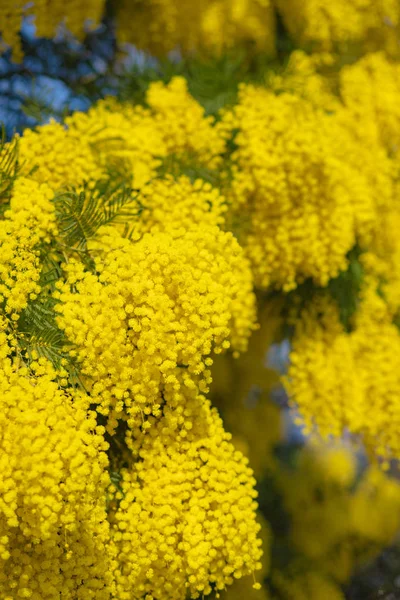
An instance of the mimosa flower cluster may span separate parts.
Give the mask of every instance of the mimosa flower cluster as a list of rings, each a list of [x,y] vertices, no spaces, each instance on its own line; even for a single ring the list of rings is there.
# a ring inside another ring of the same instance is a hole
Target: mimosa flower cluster
[[[73,354],[82,364],[82,373],[93,382],[91,389],[92,400],[100,403],[102,413],[107,414],[111,406],[117,418],[122,416],[126,407],[130,429],[150,427],[152,419],[143,422],[146,415],[159,416],[162,403],[176,405],[184,401],[186,395],[198,389],[207,393],[210,380],[211,351],[219,352],[230,347],[237,351],[245,350],[248,335],[255,321],[255,310],[251,284],[251,273],[240,248],[232,234],[204,224],[201,228],[146,234],[138,241],[133,243],[112,232],[110,237],[105,233],[105,255],[95,259],[97,274],[85,272],[82,263],[70,262],[66,267],[66,281],[58,285],[58,324],[74,346]]]
[[[117,598],[143,598],[150,593],[156,597],[185,598],[187,591],[193,599],[209,594],[213,588],[221,590],[250,571],[260,568],[261,541],[256,538],[260,526],[255,524],[256,493],[253,488],[255,481],[244,457],[234,449],[217,413],[207,400],[189,400],[182,406],[166,410],[140,445],[139,454],[142,462],[122,470],[121,491],[116,493],[115,509],[111,512],[112,538],[120,562],[116,577]]]
[[[309,429],[315,424],[323,435],[335,434],[339,436],[344,428],[362,436],[366,444],[385,460],[399,455],[399,399],[400,387],[397,348],[400,348],[400,335],[387,306],[372,282],[365,290],[350,333],[346,332],[341,324],[336,306],[325,298],[315,301],[310,309],[301,316],[301,321],[297,324],[290,361],[287,388],[294,398]],[[378,370],[373,365],[382,365]]]
[[[368,228],[374,216],[374,201],[377,191],[367,164],[361,170],[357,155],[361,146],[340,122],[340,116],[330,115],[300,97],[288,93],[276,95],[262,88],[242,86],[238,105],[224,116],[223,130],[227,127],[236,134],[234,138],[237,149],[232,156],[233,183],[231,188],[233,209],[242,220],[240,238],[252,264],[257,285],[262,288],[278,287],[288,291],[307,278],[313,278],[316,283],[323,286],[345,268],[347,252],[354,246],[358,234]]]
[[[384,49],[390,54],[398,55],[399,51],[398,42],[400,22],[400,7],[397,0],[357,0],[353,2],[347,2],[343,0],[336,0],[328,4],[320,0],[307,0],[303,2],[296,0],[275,0],[278,8],[289,31],[297,45],[319,51],[329,51],[336,50],[347,52],[360,49],[365,52]]]
[[[293,53],[286,71],[267,75],[262,83],[241,83],[236,101],[210,117],[181,76],[149,84],[141,105],[104,97],[85,112],[23,132],[1,150],[16,167],[10,174],[1,163],[0,175],[12,181],[6,191],[0,188],[0,429],[0,596],[5,599],[181,600],[224,595],[235,579],[259,592],[258,571],[265,578],[252,462],[257,475],[278,471],[273,449],[282,436],[278,409],[265,401],[279,377],[265,366],[267,350],[286,333],[292,343],[285,386],[306,430],[340,437],[345,429],[362,439],[370,453],[386,461],[400,457],[400,384],[399,157],[400,85],[391,35],[381,52],[367,54],[360,60],[340,68],[334,55]],[[283,598],[342,598],[340,586],[364,557],[391,542],[399,521],[399,487],[378,469],[370,468],[357,486],[354,465],[345,452],[322,453],[320,467],[303,455],[295,473],[278,479],[286,509],[292,518],[291,541],[316,566],[314,571],[271,572],[271,581]],[[240,42],[273,54],[275,36],[274,9],[269,0],[215,1],[200,3],[153,0],[146,2],[121,2],[118,15],[123,38],[161,56],[177,47],[184,53],[218,54]],[[334,3],[327,12],[312,0],[277,7],[294,39],[327,51],[379,43],[386,30],[386,16],[397,29],[396,5]],[[56,2],[37,31],[50,36],[52,24],[65,16]],[[79,10],[65,23],[75,35],[83,33]],[[93,2],[86,11],[98,22],[103,9]],[[16,14],[5,8],[1,16],[3,29]],[[14,46],[15,26],[2,40]],[[320,491],[326,502],[315,508],[315,499]],[[210,400],[219,402],[225,424]],[[35,2],[28,10],[45,10],[46,6]],[[288,490],[295,481],[296,495]]]
[[[262,554],[256,511],[255,481],[247,460],[232,444],[217,412],[205,397],[210,385],[213,355],[230,350],[236,355],[246,350],[249,335],[256,327],[256,305],[250,265],[235,236],[224,228],[227,203],[222,191],[199,179],[157,173],[160,166],[178,164],[189,151],[200,164],[213,168],[222,163],[226,140],[187,91],[185,80],[177,78],[168,85],[155,84],[148,92],[148,108],[121,106],[105,100],[85,114],[72,115],[64,125],[53,122],[26,133],[6,147],[18,167],[1,223],[2,413],[2,457],[0,530],[2,570],[0,595],[5,598],[160,598],[196,598],[225,588],[244,575],[256,577]],[[174,100],[181,104],[181,115],[171,124]],[[214,137],[220,141],[214,149],[205,143]],[[136,134],[148,144],[139,145]]]

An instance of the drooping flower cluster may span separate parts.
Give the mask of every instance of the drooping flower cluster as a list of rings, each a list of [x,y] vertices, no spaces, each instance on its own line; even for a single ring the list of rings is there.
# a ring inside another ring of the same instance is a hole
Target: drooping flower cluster
[[[308,428],[316,424],[323,435],[340,435],[345,426],[353,433],[362,435],[367,445],[380,456],[387,458],[399,455],[399,430],[400,406],[398,400],[400,391],[399,368],[398,362],[400,343],[400,335],[384,300],[378,293],[374,280],[364,291],[361,304],[354,318],[352,331],[347,334],[340,321],[337,307],[324,297],[315,302],[305,312],[296,326],[287,384],[288,389],[299,408]]]
[[[397,357],[400,338],[397,321],[400,304],[399,250],[398,163],[397,134],[399,88],[398,83],[397,65],[388,61],[382,54],[370,54],[352,66],[344,67],[338,77],[341,99],[346,109],[339,118],[352,125],[358,143],[366,145],[376,159],[380,156],[378,174],[382,175],[382,166],[387,163],[386,184],[381,179],[380,190],[387,190],[386,198],[381,194],[375,194],[376,207],[369,234],[360,239],[363,252],[359,260],[362,275],[361,288],[355,303],[355,311],[347,325],[343,323],[337,303],[327,296],[317,295],[296,321],[287,387],[292,398],[299,408],[308,429],[314,426],[325,435],[340,435],[344,427],[362,437],[372,451],[386,459],[399,456],[398,435],[398,407],[399,389]]]
[[[272,286],[289,290],[309,277],[322,287],[346,267],[346,255],[356,242],[357,234],[368,232],[375,214],[375,197],[379,183],[374,182],[368,169],[360,169],[358,154],[363,149],[341,123],[341,117],[329,114],[299,96],[287,93],[276,95],[265,89],[245,85],[241,91],[238,105],[224,115],[224,127],[237,132],[234,139],[237,149],[232,156],[233,181],[230,190],[235,213],[239,220],[239,237],[252,264],[257,285],[264,288]]]
[[[105,99],[86,114],[74,114],[62,125],[54,122],[22,134],[15,149],[18,171],[1,221],[0,280],[1,289],[2,346],[2,500],[0,593],[1,597],[60,598],[169,597],[197,597],[260,569],[261,543],[257,537],[255,482],[247,460],[234,448],[216,411],[204,397],[211,382],[212,355],[228,350],[243,352],[257,319],[250,266],[232,232],[224,230],[227,205],[223,194],[206,181],[168,173],[167,165],[178,165],[188,151],[201,164],[214,168],[221,163],[226,140],[189,94],[184,80],[177,78],[167,86],[156,84],[148,92],[148,108],[123,106]],[[154,494],[168,484],[166,472],[172,477],[170,491],[160,495],[160,511],[153,509]],[[165,529],[167,515],[175,510],[169,529]],[[172,122],[174,100],[180,105]],[[215,149],[205,142],[218,139]],[[139,208],[130,212],[130,202]]]
[[[200,228],[145,234],[140,241],[133,243],[119,236],[115,231],[104,233],[105,255],[96,259],[96,275],[85,271],[81,264],[71,262],[67,267],[67,281],[59,286],[58,324],[74,345],[71,351],[82,364],[82,373],[94,383],[91,392],[93,400],[100,403],[105,415],[112,406],[117,417],[122,415],[124,405],[131,418],[128,422],[131,429],[141,426],[145,415],[159,416],[162,402],[179,404],[192,389],[206,391],[211,380],[208,367],[212,364],[211,351],[220,352],[231,345],[234,350],[243,350],[255,319],[255,309],[251,291],[251,274],[240,248],[231,234],[205,224]]]
[[[217,413],[205,399],[197,398],[173,408],[167,407],[161,417],[143,440],[139,450],[140,462],[122,471],[122,480],[111,515],[112,541],[120,558],[116,578],[117,595],[120,599],[151,597],[184,598],[187,591],[193,599],[209,594],[213,585],[220,591],[237,579],[260,568],[261,549],[257,536],[260,526],[255,522],[256,493],[253,489],[254,481],[246,459],[234,449]]]
[[[16,344],[4,330],[4,319],[0,333],[1,353],[0,384],[1,391],[0,492],[0,593],[2,598],[54,599],[60,592],[65,599],[91,598],[108,599],[112,590],[112,577],[107,551],[109,526],[105,507],[105,492],[109,483],[107,449],[102,427],[97,426],[95,412],[89,410],[90,398],[78,392],[72,395],[58,387],[54,370],[45,359],[33,361],[28,369],[19,358],[13,360],[8,358]]]

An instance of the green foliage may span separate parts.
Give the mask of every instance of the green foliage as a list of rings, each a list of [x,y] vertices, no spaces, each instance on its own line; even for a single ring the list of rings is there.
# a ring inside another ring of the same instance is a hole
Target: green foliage
[[[221,171],[203,166],[198,161],[195,155],[187,152],[183,155],[168,155],[168,157],[163,160],[158,170],[158,177],[164,177],[168,175],[178,178],[183,175],[187,177],[193,182],[198,179],[201,179],[209,183],[215,187],[220,187],[222,184],[221,178],[222,176]]]
[[[69,355],[68,351],[71,345],[57,325],[55,309],[56,301],[53,295],[55,284],[59,279],[62,271],[61,266],[63,258],[56,250],[46,247],[42,250],[43,260],[43,267],[39,282],[41,289],[39,296],[34,300],[29,302],[27,307],[21,314],[18,323],[17,338],[19,348],[28,365],[35,357],[45,358],[51,362],[55,369],[59,370],[62,366],[67,366],[69,374],[69,383],[74,386],[84,387],[80,377],[78,367]]]
[[[280,64],[267,56],[260,55],[251,58],[242,50],[235,49],[233,53],[227,53],[216,59],[211,60],[203,57],[194,57],[178,60],[162,60],[148,59],[144,66],[140,67],[136,65],[123,73],[118,82],[118,88],[119,100],[124,101],[145,104],[145,95],[150,84],[156,81],[167,83],[175,76],[185,77],[190,93],[204,108],[207,115],[216,115],[222,109],[236,102],[239,85],[244,82],[261,83],[268,69],[275,68]]]
[[[6,143],[6,136],[4,128],[2,128],[0,138],[0,217],[2,216],[9,206],[10,199],[13,185],[18,173],[18,142],[16,137],[11,143]]]
[[[328,285],[325,287],[316,286],[312,280],[308,279],[301,284],[294,290],[287,294],[276,292],[272,294],[282,296],[284,321],[284,336],[291,338],[294,332],[294,328],[292,324],[293,318],[297,318],[308,305],[312,303],[315,295],[327,294],[335,301],[338,307],[341,322],[345,330],[350,333],[353,327],[352,320],[359,304],[361,290],[364,277],[364,270],[360,261],[360,257],[362,253],[361,249],[357,245],[347,254],[348,265],[347,269],[343,271],[335,278],[329,281]]]
[[[128,225],[139,217],[142,209],[137,196],[137,192],[128,186],[118,178],[116,182],[111,177],[104,181],[99,181],[93,189],[87,189],[80,192],[73,190],[63,192],[56,196],[54,200],[59,231],[60,246],[70,251],[85,255],[87,250],[87,242],[94,237],[98,230],[103,226],[118,223],[128,224],[126,235],[130,235],[132,230]]]
[[[360,261],[361,249],[356,245],[350,252],[348,256],[348,268],[345,272],[340,273],[338,277],[330,281],[328,287],[328,292],[337,303],[339,308],[341,321],[347,331],[351,331],[351,326],[352,318],[356,311],[358,306],[360,293],[364,276],[364,270]]]

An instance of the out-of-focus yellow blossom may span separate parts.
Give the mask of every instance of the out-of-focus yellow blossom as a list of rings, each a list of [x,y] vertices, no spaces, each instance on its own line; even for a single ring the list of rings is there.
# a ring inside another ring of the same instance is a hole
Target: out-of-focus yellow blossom
[[[121,237],[111,228],[106,229],[103,238],[105,252],[96,258],[96,274],[85,272],[81,264],[73,261],[66,266],[67,282],[59,285],[58,323],[75,347],[72,353],[82,365],[82,373],[93,381],[92,400],[101,403],[103,412],[107,414],[110,404],[120,416],[125,406],[131,418],[129,422],[131,428],[141,425],[144,416],[152,413],[158,417],[163,400],[174,405],[180,402],[186,389],[195,393],[197,384],[206,392],[210,379],[211,352],[220,352],[231,346],[234,351],[244,351],[255,320],[255,299],[252,292],[251,272],[239,245],[231,233],[223,232],[215,226],[205,226],[191,229],[144,235],[140,241],[132,242]]]
[[[235,582],[225,591],[220,593],[216,593],[212,598],[224,600],[242,600],[246,597],[246,600],[271,600],[271,596],[266,586],[258,583],[254,584],[254,580],[252,576],[233,581]]]
[[[182,227],[187,230],[195,226],[208,226],[212,225],[223,226],[225,222],[225,213],[228,209],[224,198],[219,191],[210,184],[199,179],[192,183],[188,177],[182,176],[176,180],[171,175],[161,179],[156,179],[143,188],[139,197],[143,210],[140,218],[135,226],[135,233],[166,231]]]
[[[105,9],[105,0],[88,0],[88,2],[82,3],[75,0],[35,0],[29,3],[22,0],[3,0],[0,7],[0,31],[2,39],[0,51],[5,51],[9,46],[12,50],[13,60],[20,63],[23,58],[21,43],[19,32],[24,18],[33,14],[36,28],[37,37],[53,38],[61,26],[65,26],[77,39],[81,40],[87,31],[100,24]]]
[[[325,71],[331,66],[334,61],[334,57],[328,53],[307,54],[301,50],[294,50],[290,55],[288,62],[283,72],[266,71],[266,84],[277,93],[288,92],[305,98],[313,104],[326,110],[335,111],[340,107],[340,103],[339,99],[333,92],[334,81],[326,75],[322,75],[319,71]]]
[[[288,291],[307,278],[312,278],[319,285],[324,285],[346,267],[346,255],[355,243],[357,232],[364,233],[371,228],[375,213],[375,192],[369,172],[364,173],[358,161],[359,144],[334,115],[329,114],[302,98],[286,93],[277,96],[267,90],[250,86],[242,86],[238,104],[233,110],[225,113],[223,127],[237,133],[234,139],[237,149],[232,156],[233,181],[231,191],[238,223],[238,234],[253,268],[256,285],[263,288],[274,286]]]
[[[17,0],[14,2],[11,0],[1,2],[0,11],[0,30],[1,34],[0,53],[4,52],[11,47],[14,61],[21,62],[23,58],[23,52],[19,33],[25,12],[26,1],[22,0]]]
[[[379,553],[381,549],[393,542],[400,524],[400,487],[398,482],[388,477],[376,466],[368,467],[357,481],[357,462],[350,450],[343,447],[327,446],[318,444],[301,450],[295,467],[277,472],[277,479],[284,505],[290,518],[290,547],[297,551],[298,557],[292,564],[292,569],[300,569],[307,574],[309,569],[336,583],[345,583],[356,569]],[[287,576],[285,572],[279,575]]]
[[[49,235],[56,233],[55,216],[54,209],[50,201],[53,194],[51,189],[45,184],[41,184],[26,178],[20,177],[15,183],[11,198],[10,209],[5,212],[5,218],[0,221],[0,302],[11,317],[17,320],[19,314],[27,305],[29,299],[35,299],[40,290],[38,283],[41,269],[37,247],[40,241],[49,241]]]
[[[360,305],[353,319],[353,331],[346,333],[340,321],[337,306],[325,298],[318,299],[304,312],[296,327],[286,384],[289,393],[298,407],[307,431],[316,426],[322,435],[340,435],[345,427],[353,433],[360,434],[368,447],[378,455],[386,459],[400,456],[399,430],[400,424],[400,410],[398,399],[400,392],[400,334],[397,327],[392,323],[392,314],[385,301],[378,292],[376,281],[365,284]]]
[[[391,155],[396,157],[400,150],[400,65],[389,61],[382,52],[369,54],[354,64],[343,68],[339,74],[340,95],[344,104],[352,114],[352,118],[358,122],[360,128],[373,132],[380,140]]]
[[[73,36],[79,40],[83,39],[86,33],[100,25],[105,9],[105,0],[89,0],[83,3],[75,0],[34,0],[33,4],[29,11],[35,16],[36,34],[39,37],[51,38],[55,36],[60,25],[64,25]]]
[[[2,598],[30,598],[34,600],[61,598],[66,599],[108,599],[112,590],[112,577],[106,551],[109,535],[104,493],[109,483],[106,450],[108,446],[103,439],[104,428],[97,426],[95,412],[89,410],[90,398],[77,392],[72,396],[60,390],[54,380],[56,374],[44,358],[31,362],[30,371],[19,361],[12,362],[6,355],[7,351],[2,342],[0,378],[0,428],[2,433],[0,443],[0,594]]]
[[[215,55],[242,45],[253,52],[263,52],[273,56],[275,52],[276,24],[272,0],[206,0],[196,4],[188,0],[150,0],[144,3],[139,0],[123,0],[117,4],[117,38],[120,43],[132,43],[139,48],[157,55],[165,55],[174,50],[179,50],[188,55],[199,53],[203,55]],[[83,4],[74,0],[35,0],[31,3],[4,0],[0,12],[0,30],[2,34],[2,50],[12,47],[14,61],[21,61],[23,56],[19,34],[24,17],[33,15],[37,36],[52,39],[61,27],[65,27],[77,40],[82,40],[87,32],[94,29],[100,24],[105,11],[105,0],[90,0]]]
[[[371,466],[363,476],[351,500],[349,516],[351,531],[360,539],[359,548],[367,556],[378,553],[380,549],[391,544],[396,536],[400,525],[400,489],[398,481],[389,477],[377,466]]]
[[[129,42],[141,49],[160,56],[165,55],[174,50],[178,50],[187,55],[198,53],[205,55],[215,55],[244,44],[253,51],[262,51],[272,55],[275,51],[275,18],[272,0],[207,0],[197,3],[187,0],[148,0],[145,4],[139,0],[123,0],[118,4],[117,17],[118,39],[123,42]]]
[[[261,541],[256,537],[261,527],[256,523],[255,481],[247,460],[230,442],[231,435],[224,431],[220,417],[207,400],[199,398],[177,407],[164,406],[163,415],[143,439],[139,453],[141,460],[122,472],[120,499],[110,517],[112,526],[112,542],[116,547],[119,563],[115,576],[118,597],[122,600],[148,598],[183,599],[187,597],[198,598],[210,593],[213,583],[217,590],[222,590],[234,581],[261,568]]]
[[[282,494],[284,506],[290,518],[290,545],[302,556],[307,558],[314,568],[318,569],[339,581],[347,581],[353,571],[357,544],[350,545],[352,534],[350,513],[352,502],[351,490],[356,476],[356,458],[345,448],[326,447],[322,444],[311,449],[307,448],[301,451],[295,468],[278,472],[277,477],[279,488]]]
[[[161,82],[155,82],[150,85],[146,97],[147,103],[151,109],[167,147],[167,153],[183,160],[192,159],[211,168],[216,168],[221,164],[222,160],[221,154],[225,151],[225,138],[215,126],[215,119],[210,116],[205,116],[204,108],[189,94],[187,82],[183,77],[174,77],[168,85]]]
[[[380,289],[385,299],[389,315],[394,318],[399,314],[400,308],[400,240],[399,236],[400,220],[400,213],[394,205],[392,210],[382,212],[378,221],[375,233],[371,242],[368,252],[362,255],[362,263],[366,271],[376,277],[380,283]]]
[[[335,600],[345,600],[345,597],[339,585],[334,582],[331,578],[317,571],[312,570],[304,572],[304,570],[297,569],[286,573],[282,573],[278,571],[272,574],[272,579],[274,587],[279,593],[279,598],[283,600],[320,600],[324,599]]]
[[[398,57],[399,51],[400,17],[400,6],[397,0],[354,0],[350,2],[343,0],[337,0],[327,3],[322,0],[274,0],[285,25],[296,44],[311,50],[321,50],[328,51],[337,50],[344,53],[359,53],[371,50],[382,49]]]

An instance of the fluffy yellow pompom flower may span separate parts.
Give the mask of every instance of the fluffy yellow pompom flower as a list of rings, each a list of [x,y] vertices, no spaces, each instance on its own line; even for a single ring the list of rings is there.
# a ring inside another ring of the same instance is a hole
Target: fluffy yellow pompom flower
[[[32,234],[32,240],[35,244],[40,241],[44,241],[48,242],[57,232],[56,216],[54,206],[52,202],[54,195],[53,190],[45,183],[38,183],[35,179],[19,176],[14,183],[10,200],[10,209],[5,212],[5,217],[17,225],[21,228],[25,226],[31,230]]]
[[[234,139],[237,149],[233,154],[233,178],[231,191],[240,239],[253,268],[256,285],[263,288],[274,286],[288,291],[307,278],[312,278],[317,285],[324,285],[346,267],[346,254],[354,245],[357,232],[368,229],[374,216],[374,188],[371,184],[369,172],[365,173],[355,163],[359,147],[354,138],[341,124],[337,118],[299,97],[286,93],[277,96],[267,90],[250,86],[242,86],[239,103],[233,110],[225,113],[223,127],[237,133]]]
[[[400,334],[397,327],[392,323],[392,314],[384,300],[377,292],[377,284],[372,281],[364,289],[360,306],[354,317],[353,330],[349,333],[345,332],[340,322],[336,305],[324,298],[316,300],[303,314],[296,326],[288,376],[286,383],[289,393],[299,409],[308,430],[315,425],[323,435],[340,435],[344,427],[362,436],[368,447],[379,456],[387,458],[400,456],[399,432],[400,410],[398,400],[400,393]]]
[[[11,197],[10,209],[5,212],[5,218],[0,221],[0,302],[5,302],[5,311],[15,316],[25,308],[29,299],[34,299],[41,289],[38,284],[41,268],[37,247],[40,241],[49,241],[49,235],[56,233],[55,214],[54,209],[50,201],[53,194],[51,189],[45,184],[41,184],[21,176],[15,182]]]
[[[167,147],[167,153],[183,160],[191,159],[211,168],[218,167],[222,161],[221,155],[225,150],[225,141],[224,136],[220,134],[220,130],[215,127],[215,120],[212,116],[207,117],[203,107],[189,94],[187,82],[183,77],[174,77],[168,85],[161,82],[155,82],[150,85],[146,95],[146,101],[152,111]]]
[[[83,135],[76,135],[62,124],[53,121],[34,129],[26,129],[20,139],[18,144],[20,165],[23,173],[40,183],[45,183],[55,190],[59,188],[67,188],[73,186],[79,187],[85,182],[91,179],[98,179],[101,175],[101,171],[94,158],[90,145],[88,137]]]
[[[225,50],[234,48],[241,44],[250,47],[254,50],[273,54],[275,50],[275,16],[271,0],[207,0],[197,3],[187,0],[149,0],[145,3],[135,0],[123,0],[118,4],[117,17],[118,37],[121,41],[133,43],[139,48],[156,55],[165,55],[173,50],[179,50],[185,54],[199,53],[207,55],[218,54]]]
[[[206,115],[202,106],[190,95],[186,80],[182,77],[175,77],[167,84],[160,81],[150,84],[146,94],[147,108],[120,103],[110,98],[97,103],[86,113],[76,113],[65,120],[73,135],[81,139],[88,139],[97,159],[103,168],[113,166],[133,177],[133,185],[139,188],[153,178],[162,160],[171,159],[166,165],[172,169],[174,160],[198,164],[211,168],[219,166],[222,160],[221,156],[225,151],[225,138],[215,126],[215,119]]]
[[[163,160],[170,159],[166,166],[173,168],[174,161],[204,166],[212,169],[220,166],[226,147],[225,138],[220,129],[215,127],[215,119],[206,116],[203,108],[189,93],[186,80],[175,76],[168,85],[158,81],[150,85],[146,97],[148,108],[120,103],[112,99],[101,100],[86,113],[78,112],[65,119],[65,124],[51,122],[32,130],[26,129],[19,140],[19,157],[22,173],[40,183],[46,183],[55,190],[74,187],[79,189],[84,184],[106,177],[110,169],[114,169],[135,187],[139,189],[154,178]]]
[[[182,176],[177,179],[170,176],[163,178],[156,179],[143,188],[138,198],[143,208],[140,218],[135,225],[135,233],[142,234],[146,232],[169,231],[178,228],[190,229],[194,226],[223,226],[225,222],[225,214],[228,208],[225,199],[219,191],[208,183],[200,179],[192,183],[188,177]]]
[[[388,52],[398,56],[399,51],[398,40],[400,21],[400,7],[397,0],[355,0],[351,2],[344,0],[333,0],[328,3],[323,0],[275,0],[277,7],[290,34],[298,45],[314,50],[338,50],[344,52],[355,51],[359,52],[383,48]]]
[[[0,428],[2,433],[0,441],[0,596],[41,600],[61,597],[66,600],[108,599],[112,590],[112,575],[106,552],[109,534],[104,494],[110,481],[107,471],[108,460],[105,452],[108,446],[104,441],[102,428],[97,426],[95,413],[89,410],[90,398],[77,392],[73,397],[59,389],[54,379],[55,373],[44,358],[31,362],[31,371],[7,358],[2,350],[0,376]]]
[[[214,226],[203,226],[188,231],[180,230],[168,233],[145,234],[139,242],[132,242],[119,236],[113,228],[106,230],[97,250],[96,274],[84,272],[82,265],[71,261],[67,267],[67,282],[59,285],[58,324],[76,348],[72,352],[82,365],[82,373],[94,383],[91,392],[93,401],[100,402],[106,414],[111,404],[119,415],[126,406],[132,428],[141,425],[144,414],[159,414],[160,404],[165,400],[173,404],[179,402],[185,389],[195,391],[198,383],[206,391],[210,378],[210,352],[219,352],[230,346],[237,351],[244,351],[255,320],[255,300],[252,291],[251,272],[239,246],[232,234],[223,232]]]
[[[148,598],[183,599],[187,597],[198,598],[211,592],[213,583],[220,591],[235,580],[260,568],[261,541],[256,538],[260,528],[256,521],[255,482],[247,460],[230,444],[230,435],[225,432],[218,414],[205,399],[200,398],[188,401],[177,409],[165,407],[163,416],[143,439],[139,452],[140,460],[122,471],[121,497],[110,517],[112,525],[112,542],[116,547],[120,565],[115,575],[118,597],[122,600]]]

